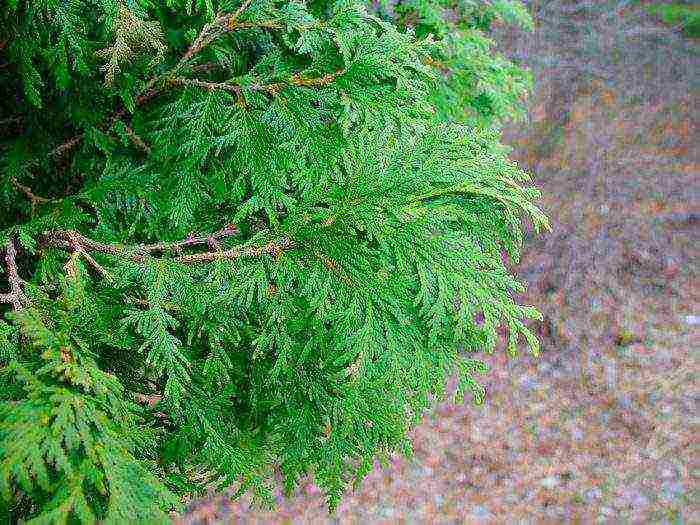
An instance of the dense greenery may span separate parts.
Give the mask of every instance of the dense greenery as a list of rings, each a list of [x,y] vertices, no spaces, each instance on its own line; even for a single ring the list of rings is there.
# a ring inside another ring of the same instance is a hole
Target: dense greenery
[[[680,26],[684,35],[693,38],[700,38],[700,6],[696,4],[675,2],[669,3],[651,3],[645,7],[652,14],[659,15],[664,23]]]
[[[417,0],[367,5],[358,0],[222,0],[4,0],[0,18],[0,520],[36,519],[36,523],[153,523],[167,520],[189,498],[211,488],[234,486],[263,503],[272,503],[273,472],[280,471],[288,494],[303,474],[313,472],[332,510],[352,480],[360,482],[376,458],[397,450],[411,454],[406,431],[445,390],[446,377],[459,373],[458,402],[470,390],[480,403],[485,393],[471,374],[486,370],[473,353],[495,348],[499,326],[508,327],[511,354],[522,336],[536,352],[537,342],[523,321],[540,315],[534,307],[517,305],[512,294],[523,289],[507,268],[505,255],[518,259],[524,217],[538,230],[547,220],[533,203],[539,194],[499,141],[501,122],[520,115],[530,76],[494,52],[487,33],[492,22],[532,23],[518,2]]]

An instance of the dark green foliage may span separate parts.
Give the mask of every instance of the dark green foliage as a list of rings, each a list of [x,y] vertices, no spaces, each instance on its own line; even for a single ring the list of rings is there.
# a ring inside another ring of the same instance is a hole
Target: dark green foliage
[[[680,26],[684,35],[693,38],[700,38],[700,6],[692,3],[673,2],[668,4],[654,3],[646,6],[647,10],[653,14],[659,15],[664,23]]]
[[[507,326],[512,354],[521,335],[536,353],[538,343],[522,321],[540,316],[535,308],[516,304],[512,295],[524,288],[505,267],[503,253],[517,260],[522,240],[521,220],[525,215],[537,230],[548,223],[533,202],[539,195],[499,141],[501,121],[520,115],[529,75],[493,52],[485,31],[496,20],[529,24],[531,19],[516,1],[446,3],[425,0],[367,6],[358,1],[310,2],[279,0],[213,1],[9,0],[0,11],[0,269],[0,519],[49,523],[153,523],[166,520],[191,496],[233,485],[271,505],[273,470],[281,470],[289,494],[302,474],[313,472],[333,510],[351,481],[360,482],[376,457],[411,449],[405,433],[444,392],[448,375],[459,374],[458,402],[470,391],[480,404],[485,394],[472,375],[487,368],[472,353],[494,350],[498,326]]]

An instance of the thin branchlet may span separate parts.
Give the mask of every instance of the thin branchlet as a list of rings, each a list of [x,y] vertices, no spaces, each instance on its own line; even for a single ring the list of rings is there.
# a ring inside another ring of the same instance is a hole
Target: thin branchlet
[[[271,241],[262,246],[250,246],[242,248],[188,255],[179,256],[173,259],[174,261],[185,264],[190,264],[206,262],[217,260],[234,259],[245,257],[253,257],[263,255],[279,256],[285,250],[292,249],[295,245],[293,241],[287,238],[282,238],[276,241]]]
[[[39,246],[58,248],[71,253],[63,268],[72,279],[78,274],[77,263],[81,257],[95,270],[109,281],[114,281],[113,277],[90,253],[108,254],[122,259],[140,263],[146,261],[147,257],[159,253],[170,252],[181,253],[184,248],[206,245],[213,250],[194,254],[178,255],[168,258],[174,262],[188,265],[221,260],[228,260],[265,255],[278,257],[285,251],[295,247],[296,243],[287,237],[283,237],[260,246],[249,246],[220,250],[218,241],[231,237],[239,233],[239,229],[234,225],[229,224],[217,232],[203,236],[191,235],[181,241],[161,242],[149,244],[126,245],[106,243],[94,240],[74,230],[48,230],[43,232],[39,239]],[[17,253],[14,238],[3,247],[4,254],[5,271],[10,288],[8,292],[0,293],[0,304],[11,304],[13,309],[18,311],[29,302],[22,289],[24,281],[20,278],[16,261]]]
[[[330,506],[337,505],[355,459],[369,466],[378,452],[389,453],[405,435],[407,415],[422,413],[448,370],[459,370],[459,397],[471,390],[478,401],[484,394],[470,374],[482,371],[471,361],[458,361],[458,349],[494,348],[499,322],[533,346],[534,337],[520,321],[536,316],[534,308],[517,306],[512,292],[521,289],[502,261],[502,248],[516,254],[522,239],[515,212],[540,220],[533,191],[519,187],[526,174],[503,158],[488,112],[511,106],[521,84],[500,59],[490,62],[486,45],[446,40],[455,23],[434,24],[438,41],[416,38],[403,22],[379,21],[364,0],[338,3],[332,11],[314,9],[303,2],[238,0],[228,13],[208,13],[207,2],[192,3],[187,16],[170,17],[144,3],[137,12],[122,11],[114,44],[96,57],[109,55],[109,88],[93,70],[92,51],[104,45],[104,27],[114,13],[98,2],[94,16],[73,3],[48,8],[41,20],[18,8],[9,18],[13,50],[7,55],[21,77],[4,91],[18,101],[22,132],[0,146],[12,154],[0,190],[16,199],[0,216],[0,315],[0,367],[18,374],[3,374],[0,395],[0,483],[0,519],[102,522],[112,516],[161,522],[194,492],[213,485],[249,487],[263,498],[281,452],[297,446],[299,453],[282,459],[292,477],[315,470]],[[164,34],[193,36],[179,51],[154,43]],[[56,157],[74,148],[76,158],[45,161],[44,152],[79,132],[53,151]],[[479,82],[449,72],[465,66],[475,69]],[[155,72],[147,54],[170,55]],[[355,442],[361,457],[337,445],[343,440]],[[422,0],[440,17],[444,10],[437,0]],[[168,482],[169,471],[183,476],[180,489]],[[96,112],[95,100],[116,103]],[[317,453],[324,441],[333,456]],[[463,108],[484,112],[475,120]],[[7,519],[8,504],[21,507]],[[29,203],[40,211],[27,218]]]
[[[215,20],[204,26],[199,35],[174,67],[163,75],[158,75],[151,78],[140,93],[134,98],[137,106],[143,105],[162,93],[165,88],[159,87],[165,80],[165,84],[175,85],[171,81],[188,63],[191,59],[223,34],[231,31],[256,28],[267,29],[279,29],[283,26],[272,20],[257,22],[238,22],[239,17],[248,9],[252,0],[247,0],[232,14],[221,14]],[[50,151],[49,157],[60,157],[81,143],[85,135],[81,133],[72,137],[68,140]],[[129,111],[123,108],[112,113],[107,117],[108,129],[116,121],[127,115]],[[150,153],[148,146],[142,145],[135,141],[136,145],[148,153]]]
[[[43,233],[39,241],[40,246],[57,248],[72,252],[76,257],[83,256],[100,274],[109,275],[89,254],[92,252],[112,255],[122,259],[138,262],[144,262],[148,256],[152,256],[156,253],[171,252],[181,253],[184,248],[206,245],[210,248],[218,248],[218,241],[239,234],[238,228],[233,225],[229,225],[222,229],[207,236],[196,236],[192,235],[180,241],[164,242],[149,244],[126,245],[106,243],[94,240],[74,230],[48,230]],[[194,254],[178,255],[169,258],[173,261],[184,264],[193,264],[225,259],[233,259],[263,255],[279,255],[282,251],[295,247],[295,242],[283,236],[281,239],[269,242],[261,246],[247,246],[223,250],[213,250]]]
[[[216,82],[185,78],[172,78],[167,81],[168,84],[179,86],[193,86],[202,88],[208,90],[221,90],[231,92],[239,95],[246,91],[254,91],[267,93],[271,95],[275,95],[285,87],[291,85],[306,87],[321,87],[329,85],[339,76],[344,72],[340,70],[335,73],[324,75],[320,77],[308,78],[303,78],[297,73],[285,81],[266,84],[254,84],[246,85],[234,84],[226,82]]]
[[[0,295],[0,302],[11,305],[14,310],[18,311],[28,304],[29,300],[24,293],[23,288],[24,281],[20,278],[17,263],[17,251],[14,237],[12,238],[5,245],[3,250],[5,254],[4,259],[4,268],[9,286],[9,291]]]
[[[32,208],[33,213],[37,206],[41,204],[51,202],[51,199],[46,198],[35,194],[30,187],[19,183],[15,177],[11,177],[11,181],[14,187],[19,191],[25,194],[30,201]]]

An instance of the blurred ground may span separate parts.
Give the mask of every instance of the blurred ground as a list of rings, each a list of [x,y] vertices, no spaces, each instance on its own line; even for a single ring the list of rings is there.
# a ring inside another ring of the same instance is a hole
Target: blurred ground
[[[229,504],[223,497],[197,502],[182,523],[649,523],[700,523],[698,440],[698,351],[700,347],[700,140],[699,128],[700,42],[682,37],[678,28],[664,26],[640,8],[641,1],[542,0],[529,2],[538,25],[535,35],[503,30],[496,37],[505,52],[530,67],[537,78],[528,125],[508,128],[504,141],[514,146],[513,154],[531,173],[546,197],[542,203],[553,223],[553,233],[528,241],[518,272],[530,285],[521,301],[539,306],[546,318],[538,328],[543,342],[542,356],[507,359],[502,352],[487,357],[492,369],[485,379],[488,395],[485,406],[440,404],[413,433],[415,459],[396,458],[388,469],[377,465],[364,484],[341,504],[336,518],[330,519],[312,479],[275,513],[249,509],[245,501]]]

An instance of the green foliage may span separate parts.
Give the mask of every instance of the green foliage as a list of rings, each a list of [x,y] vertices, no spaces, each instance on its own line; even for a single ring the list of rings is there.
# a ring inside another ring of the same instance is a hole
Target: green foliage
[[[689,37],[694,38],[700,37],[700,6],[681,3],[655,4],[646,5],[646,9],[653,14],[659,15],[664,23],[674,25],[680,25],[684,34]]]
[[[508,328],[508,353],[515,354],[521,338],[537,353],[537,341],[524,320],[540,317],[536,309],[514,301],[524,286],[508,271],[505,255],[518,261],[524,218],[538,231],[548,221],[534,203],[539,194],[499,140],[501,123],[521,115],[530,75],[494,52],[487,33],[492,23],[533,23],[519,2],[422,0],[366,5],[358,0],[300,2],[295,0],[97,1],[13,0],[0,7],[0,308],[0,497],[0,519],[41,523],[152,523],[166,520],[190,497],[231,486],[271,506],[274,470],[281,471],[287,495],[305,473],[313,472],[332,511],[351,482],[360,483],[375,457],[412,450],[405,433],[444,392],[446,377],[458,374],[457,403],[470,391],[478,404],[486,394],[473,376],[487,371],[475,353],[495,350],[499,327]]]

